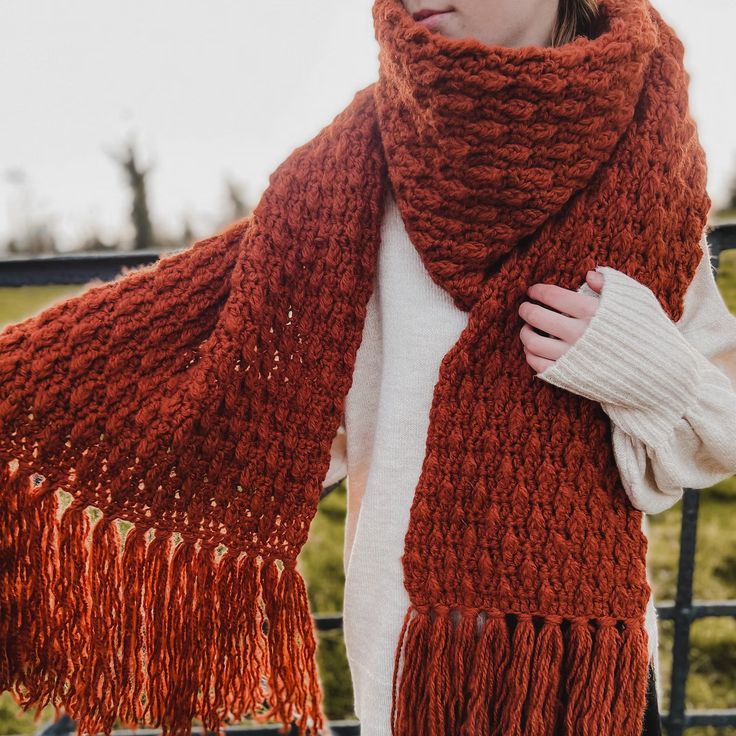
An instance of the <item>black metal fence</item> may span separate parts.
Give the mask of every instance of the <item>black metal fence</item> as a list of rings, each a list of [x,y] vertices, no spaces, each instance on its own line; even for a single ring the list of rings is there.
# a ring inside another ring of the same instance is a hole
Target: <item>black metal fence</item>
[[[685,489],[682,501],[682,516],[677,584],[675,602],[661,603],[657,608],[659,620],[670,620],[674,622],[669,712],[662,714],[662,721],[669,736],[682,736],[688,728],[699,726],[712,726],[717,727],[736,726],[736,709],[687,711],[686,706],[686,691],[690,660],[690,635],[692,623],[696,620],[709,617],[736,617],[736,600],[726,601],[693,601],[693,594],[699,498],[697,489]],[[711,253],[711,262],[714,272],[718,273],[721,252],[736,247],[736,225],[724,225],[713,230],[708,237]]]
[[[690,632],[693,621],[708,617],[736,617],[736,601],[693,601],[693,586],[699,501],[698,490],[685,489],[682,505],[682,517],[676,599],[672,602],[664,602],[657,606],[658,619],[674,621],[674,631],[669,711],[662,714],[662,722],[669,736],[682,736],[687,729],[697,726],[736,727],[736,709],[687,711],[686,706],[686,690],[690,660]],[[161,254],[157,252],[139,251],[113,254],[80,254],[26,258],[10,258],[0,261],[0,286],[85,284],[93,279],[112,280],[124,270],[155,262]],[[716,227],[709,235],[714,273],[718,271],[721,251],[736,247],[736,224]],[[244,726],[230,726],[225,729],[229,736],[258,736],[277,733],[278,724],[255,728]],[[317,614],[314,618],[317,631],[330,631],[343,628],[341,615]],[[333,721],[328,725],[336,736],[356,736],[361,732],[357,721]],[[61,736],[75,730],[75,723],[66,716],[43,731],[44,736]],[[152,736],[159,731],[140,729],[134,732],[116,731],[114,736]],[[336,482],[321,493],[323,498],[340,484]],[[292,734],[299,733],[294,725]]]

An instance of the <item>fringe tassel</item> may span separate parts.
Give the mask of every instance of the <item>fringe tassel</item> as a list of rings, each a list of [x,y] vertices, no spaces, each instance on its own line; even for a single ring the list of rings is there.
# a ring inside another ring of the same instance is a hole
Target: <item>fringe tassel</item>
[[[451,697],[450,708],[450,723],[447,727],[451,727],[453,733],[458,733],[463,716],[465,695],[467,691],[470,667],[476,646],[475,641],[477,626],[476,612],[471,609],[462,613],[456,626],[451,626],[452,633],[451,654],[448,661],[449,665],[449,692]]]
[[[108,732],[112,729],[120,696],[120,674],[122,666],[120,659],[120,638],[122,633],[121,568],[120,562],[122,546],[117,525],[104,517],[94,526],[91,542],[88,579],[90,595],[89,620],[89,634],[95,645],[96,656],[90,656],[86,662],[82,681],[83,687],[79,694],[79,701],[85,703],[88,714],[79,724],[81,731],[91,733]]]
[[[305,615],[307,596],[303,580],[292,561],[285,564],[280,576],[273,565],[266,568],[263,580],[264,589],[267,593],[264,597],[269,624],[269,698],[271,705],[268,715],[274,715],[285,724],[296,716],[300,732],[310,726],[322,730],[324,723],[320,712],[321,690],[319,684],[314,655],[316,647],[312,619]],[[284,705],[289,703],[290,698],[305,705],[295,713],[283,711]],[[299,642],[297,649],[292,645],[296,638]]]
[[[15,529],[17,529],[17,510],[18,494],[12,491],[11,469],[9,463],[1,463],[0,468],[0,488],[10,488],[9,494],[0,494],[0,503],[4,507],[0,515],[0,691],[5,691],[9,689],[16,673],[11,670],[11,663],[17,661],[11,636],[15,630],[12,621],[14,614],[12,607],[14,597],[11,587],[14,572],[17,568]]]
[[[643,648],[648,651],[648,636],[645,628],[634,625],[625,625],[621,634],[622,644],[622,654],[617,661],[616,678],[617,683],[631,679],[637,682],[648,679],[649,672],[649,662],[639,654]],[[623,733],[641,733],[643,729],[643,719],[646,708],[646,691],[638,689],[630,693],[630,698],[626,691],[616,688],[614,695],[614,701],[612,711],[612,724],[619,724]]]
[[[470,680],[468,684],[468,699],[467,714],[462,723],[460,734],[464,736],[473,736],[491,733],[491,725],[494,721],[493,705],[497,700],[496,688],[500,673],[505,671],[508,665],[511,650],[505,620],[501,614],[494,613],[486,616],[477,644],[474,649]]]
[[[25,576],[22,564],[23,552],[21,545],[22,536],[20,527],[23,516],[23,504],[27,494],[27,487],[17,473],[13,473],[9,464],[3,463],[0,469],[0,480],[3,488],[8,487],[7,499],[0,496],[0,553],[0,635],[2,639],[0,643],[0,686],[3,691],[9,689],[22,669],[21,656],[22,648],[18,638],[20,634],[19,619],[21,608],[17,599],[16,588],[18,584]]]
[[[253,611],[253,601],[261,600],[260,570],[247,558],[241,558],[235,553],[227,552],[220,562],[215,581],[216,596],[221,600],[231,599],[231,614],[220,621],[216,650],[225,653],[225,660],[216,668],[212,670],[214,692],[226,692],[229,696],[223,705],[237,720],[250,713],[259,721],[263,721],[265,691],[262,685],[260,674],[268,670],[268,644],[265,634],[265,617],[262,606],[257,606]],[[212,711],[212,705],[208,705],[208,711]]]
[[[56,499],[44,482],[34,485],[30,477],[11,471],[4,465],[2,479],[9,489],[9,498],[0,501],[0,531],[3,541],[3,558],[0,570],[0,609],[3,621],[0,630],[3,636],[0,649],[3,653],[3,689],[10,689],[15,682],[19,685],[21,697],[30,704],[36,699],[42,699],[48,689],[38,681],[38,674],[43,673],[53,656],[52,649],[55,644],[55,633],[44,606],[53,578],[54,569],[47,557],[39,552],[40,548],[55,544],[56,526]],[[26,654],[32,648],[38,653],[32,658]]]
[[[293,560],[266,559],[225,550],[166,531],[127,527],[98,513],[94,520],[89,509],[76,501],[63,509],[58,495],[45,479],[35,485],[30,476],[3,462],[0,475],[0,688],[10,690],[23,708],[52,706],[66,711],[77,722],[79,734],[108,733],[116,723],[129,728],[144,725],[160,728],[165,735],[192,734],[192,719],[200,719],[205,730],[220,733],[225,722],[251,717],[260,723],[280,719],[286,733],[294,719],[300,736],[324,734],[325,722],[317,664],[315,634],[305,584]]]
[[[453,733],[452,710],[450,686],[450,661],[453,652],[452,645],[452,624],[447,610],[433,610],[431,630],[429,641],[429,660],[424,664],[427,668],[429,697],[428,724],[428,736],[439,736],[445,733]]]
[[[603,734],[612,733],[614,726],[612,719],[612,707],[615,684],[615,675],[617,658],[621,655],[621,641],[613,620],[606,620],[598,623],[598,629],[595,634],[592,654],[590,678],[587,690],[587,717],[583,724],[583,734]]]
[[[576,724],[586,722],[585,699],[590,678],[593,645],[592,628],[590,621],[579,619],[571,622],[569,630],[566,651],[567,701],[565,716],[565,734],[575,734]]]
[[[121,690],[119,704],[119,717],[124,724],[132,726],[144,720],[145,704],[142,697],[144,686],[144,663],[143,652],[136,640],[137,632],[141,631],[143,616],[143,596],[145,573],[144,567],[146,556],[146,535],[140,530],[134,527],[127,533],[121,565],[122,578],[123,582],[121,590],[123,606],[122,643],[120,678],[123,683],[128,683],[128,687]]]
[[[564,645],[561,627],[562,620],[551,617],[546,617],[536,638],[533,659],[534,663],[531,678],[525,733],[529,736],[543,736],[548,732],[557,733],[559,729],[558,719],[562,706],[561,700],[562,670]]]
[[[522,719],[533,662],[532,663],[535,641],[535,632],[531,615],[521,614],[515,617],[511,638],[511,655],[507,667],[502,676],[495,703],[495,721],[492,733],[496,736],[520,736],[523,727]]]
[[[84,687],[84,681],[74,674],[84,672],[86,658],[85,653],[89,645],[86,634],[89,630],[89,615],[92,598],[88,593],[87,580],[88,548],[86,542],[90,529],[90,519],[83,509],[73,504],[63,515],[59,523],[58,544],[58,561],[56,583],[52,588],[54,597],[52,605],[43,606],[40,612],[48,613],[51,624],[58,637],[47,676],[52,679],[48,693],[51,703],[66,703],[70,713],[76,710],[78,701],[85,702],[78,688]],[[43,672],[37,680],[43,683]]]
[[[446,607],[408,607],[395,656],[391,723],[393,736],[418,736],[423,733],[438,736],[563,736],[640,736],[647,691],[648,650],[644,619],[581,618],[485,612],[486,619],[479,623],[478,612],[470,609],[451,610]]]
[[[401,678],[394,677],[392,712],[392,733],[400,733],[404,736],[423,736],[428,733],[429,713],[430,703],[425,679],[427,662],[430,656],[432,625],[429,614],[425,614],[409,608],[407,612],[394,663],[394,675],[399,665],[402,672]],[[402,683],[397,692],[396,681]],[[407,642],[402,653],[402,641]]]

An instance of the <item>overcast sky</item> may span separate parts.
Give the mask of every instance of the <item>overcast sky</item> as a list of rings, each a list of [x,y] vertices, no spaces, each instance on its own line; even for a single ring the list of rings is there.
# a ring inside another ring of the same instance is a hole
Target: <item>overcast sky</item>
[[[254,202],[267,184],[268,174],[296,147],[312,137],[351,101],[354,92],[376,79],[378,55],[368,0],[0,0],[0,98],[3,103],[0,142],[0,241],[23,225],[26,210],[51,218],[64,246],[96,230],[104,237],[128,236],[128,194],[119,168],[112,158],[133,135],[144,161],[152,165],[150,201],[156,223],[178,232],[185,215],[206,235],[223,209],[225,177],[243,183]],[[732,56],[727,53],[736,25],[736,1],[724,0],[660,0],[654,3],[683,38],[691,80],[691,107],[708,155],[710,196],[722,201],[736,165],[736,90]]]

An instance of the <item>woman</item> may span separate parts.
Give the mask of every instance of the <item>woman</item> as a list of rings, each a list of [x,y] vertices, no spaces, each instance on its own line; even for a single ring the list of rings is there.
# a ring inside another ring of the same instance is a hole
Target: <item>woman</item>
[[[539,378],[600,402],[609,414],[617,463],[632,503],[643,512],[657,513],[676,503],[684,486],[704,488],[732,474],[736,448],[730,427],[736,414],[736,397],[723,372],[736,384],[736,319],[728,311],[717,288],[706,252],[688,289],[685,312],[675,327],[643,284],[612,268],[589,273],[579,291],[532,283],[518,313],[524,319],[519,335],[529,365]],[[346,416],[334,441],[325,487],[348,475],[348,510],[344,551],[346,578],[344,617],[346,644],[361,732],[377,736],[390,733],[389,714],[394,651],[409,600],[402,581],[400,560],[413,492],[422,466],[430,402],[440,360],[466,326],[467,317],[430,278],[412,246],[394,203],[388,203],[377,287],[368,304],[365,335],[357,357],[354,381],[346,400]],[[442,9],[446,4],[404,0],[407,11],[425,27],[451,38],[473,37],[493,46],[561,45],[588,31],[596,8],[590,0],[459,1],[446,11],[429,15],[425,8]],[[654,687],[649,690],[644,734],[660,733]],[[657,631],[654,604],[650,597],[647,613],[651,666],[656,665]],[[722,361],[723,371],[704,357]]]
[[[296,566],[323,485],[349,472],[345,630],[360,717],[368,734],[640,734],[657,726],[651,679],[654,642],[641,510],[660,510],[675,501],[685,480],[714,482],[736,471],[736,448],[724,428],[736,409],[736,393],[722,366],[736,344],[736,328],[713,283],[702,237],[708,209],[703,155],[687,110],[680,44],[645,0],[602,0],[595,17],[589,4],[459,2],[432,20],[397,0],[375,0],[374,17],[381,54],[381,74],[333,122],[279,166],[252,216],[152,267],[63,303],[0,334],[1,538],[5,543],[0,596],[0,682],[28,704],[50,701],[66,706],[84,731],[108,731],[115,719],[187,733],[195,715],[210,729],[244,715],[298,722],[300,733],[322,730],[321,694],[306,590]],[[90,529],[89,506],[102,512]],[[673,453],[688,452],[686,471]]]

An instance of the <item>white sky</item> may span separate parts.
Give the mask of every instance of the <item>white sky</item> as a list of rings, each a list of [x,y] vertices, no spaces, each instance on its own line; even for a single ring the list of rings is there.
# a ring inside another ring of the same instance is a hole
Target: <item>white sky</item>
[[[268,174],[298,145],[308,140],[346,106],[356,91],[376,79],[378,61],[369,0],[94,0],[0,0],[0,98],[3,102],[0,142],[0,241],[24,225],[27,210],[37,217],[51,217],[63,245],[71,244],[96,228],[103,237],[128,236],[128,192],[119,167],[111,158],[134,135],[144,162],[151,163],[150,202],[156,224],[178,232],[185,214],[206,235],[223,209],[225,176],[244,184],[253,203],[267,184]],[[691,106],[708,157],[710,194],[717,203],[723,199],[736,164],[736,86],[729,48],[736,25],[736,2],[729,0],[655,0],[655,5],[678,32],[686,47],[686,65],[691,74]]]

